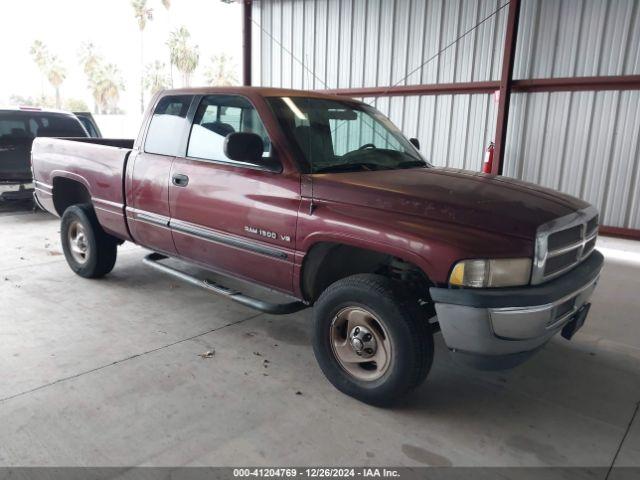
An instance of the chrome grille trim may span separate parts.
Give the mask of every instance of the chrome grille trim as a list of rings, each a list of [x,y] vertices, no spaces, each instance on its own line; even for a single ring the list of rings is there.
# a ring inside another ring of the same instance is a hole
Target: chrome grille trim
[[[598,231],[597,222],[592,222],[598,215],[598,211],[593,205],[552,221],[540,226],[537,231],[531,282],[533,284],[539,284],[557,277],[570,270],[582,262],[594,251],[595,243],[589,245],[597,236]],[[579,225],[581,226],[581,237],[579,241],[557,247],[553,249],[548,249],[548,240],[551,235],[570,229]],[[576,260],[549,274],[545,274],[548,259],[571,252],[576,251]],[[587,231],[588,226],[594,223],[595,227]]]

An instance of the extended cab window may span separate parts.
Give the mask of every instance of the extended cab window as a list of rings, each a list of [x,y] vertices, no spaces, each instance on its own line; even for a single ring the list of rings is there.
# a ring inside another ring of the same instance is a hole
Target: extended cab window
[[[145,152],[170,156],[175,156],[180,155],[179,149],[182,138],[182,133],[187,126],[187,122],[186,118],[192,98],[192,96],[179,95],[181,96],[167,96],[162,98],[159,102],[153,114],[147,134],[145,142]]]
[[[197,158],[219,161],[231,161],[224,153],[223,147],[226,136],[235,132],[249,132],[258,134],[263,139],[264,149],[263,157],[268,157],[270,153],[270,141],[263,124],[252,104],[244,97],[228,95],[215,95],[205,97],[200,104],[196,113],[191,131],[187,152],[187,156]]]

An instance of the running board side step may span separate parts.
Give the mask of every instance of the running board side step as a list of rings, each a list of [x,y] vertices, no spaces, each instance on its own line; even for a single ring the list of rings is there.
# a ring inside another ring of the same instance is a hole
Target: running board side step
[[[159,262],[170,257],[157,253],[151,253],[144,258],[143,262],[147,265],[155,269],[198,287],[202,288],[210,292],[222,295],[232,300],[249,307],[269,314],[280,315],[294,313],[309,307],[305,303],[298,301],[280,304],[267,302],[250,297],[239,292],[218,284],[207,279],[203,280],[163,264]]]

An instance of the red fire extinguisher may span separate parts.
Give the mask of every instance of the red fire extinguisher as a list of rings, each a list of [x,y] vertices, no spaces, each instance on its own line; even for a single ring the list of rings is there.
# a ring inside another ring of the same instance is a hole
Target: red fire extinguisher
[[[490,174],[492,170],[493,161],[494,155],[494,143],[490,141],[490,143],[486,150],[482,167],[482,172],[485,173]]]

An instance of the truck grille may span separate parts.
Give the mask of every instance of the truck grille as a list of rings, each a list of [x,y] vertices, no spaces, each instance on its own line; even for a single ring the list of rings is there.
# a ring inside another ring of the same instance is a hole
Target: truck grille
[[[594,206],[552,221],[539,227],[536,240],[536,247],[532,277],[532,284],[538,284],[554,278],[571,269],[586,259],[594,250],[597,238],[598,226],[598,213]]]

